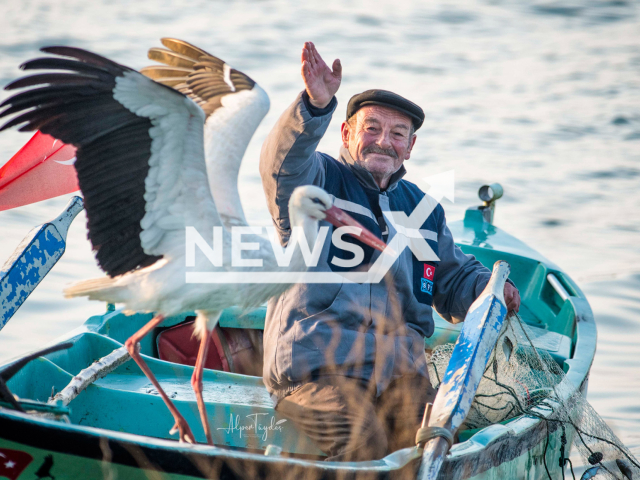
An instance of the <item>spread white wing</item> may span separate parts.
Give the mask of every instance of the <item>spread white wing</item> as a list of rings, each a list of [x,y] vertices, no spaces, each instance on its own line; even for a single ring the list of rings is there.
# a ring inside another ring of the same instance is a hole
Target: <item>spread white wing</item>
[[[162,43],[167,49],[155,48],[149,49],[149,59],[165,64],[143,68],[141,72],[158,82],[174,88],[193,99],[203,110],[207,116],[204,131],[206,161],[210,187],[220,216],[227,227],[247,224],[238,193],[238,175],[241,163],[248,144],[259,124],[269,110],[269,98],[262,88],[246,75],[232,68],[222,60],[186,42],[177,39],[163,38]]]

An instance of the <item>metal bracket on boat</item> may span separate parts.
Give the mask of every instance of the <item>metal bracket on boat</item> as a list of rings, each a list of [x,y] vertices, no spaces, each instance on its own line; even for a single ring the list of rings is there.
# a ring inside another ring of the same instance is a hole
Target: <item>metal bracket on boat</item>
[[[33,412],[40,414],[44,414],[51,415],[55,417],[68,416],[70,413],[70,408],[57,405],[51,405],[40,402],[30,400],[18,399],[16,401],[23,411],[28,413]],[[13,404],[8,402],[0,401],[0,408],[4,408],[15,409]]]
[[[433,405],[432,403],[427,403],[425,409],[421,426],[416,435],[416,444],[419,448],[423,448],[427,440],[422,440],[420,435],[420,431],[427,427],[429,422],[430,417]]]
[[[570,295],[559,280],[553,273],[547,274],[547,279],[549,283],[556,292],[559,295],[563,302],[570,298]]]
[[[504,192],[502,186],[498,183],[494,183],[489,185],[484,185],[479,189],[478,194],[479,198],[483,201],[483,205],[468,208],[465,214],[465,223],[476,221],[482,221],[493,225],[493,221],[496,201],[502,197]]]
[[[279,456],[282,452],[282,447],[276,445],[270,444],[269,444],[266,449],[264,453],[265,456]]]

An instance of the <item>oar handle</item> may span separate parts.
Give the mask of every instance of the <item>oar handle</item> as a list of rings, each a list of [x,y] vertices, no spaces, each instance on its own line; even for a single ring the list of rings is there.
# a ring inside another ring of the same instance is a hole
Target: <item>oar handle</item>
[[[479,299],[484,297],[486,295],[493,295],[504,304],[506,305],[504,297],[504,287],[510,273],[510,267],[507,262],[500,260],[495,262],[493,268],[491,277],[487,285],[479,297]]]
[[[54,225],[62,237],[66,240],[68,230],[72,222],[75,218],[84,208],[84,203],[82,198],[78,196],[73,196],[67,204],[63,212],[55,219],[50,222],[48,222]]]

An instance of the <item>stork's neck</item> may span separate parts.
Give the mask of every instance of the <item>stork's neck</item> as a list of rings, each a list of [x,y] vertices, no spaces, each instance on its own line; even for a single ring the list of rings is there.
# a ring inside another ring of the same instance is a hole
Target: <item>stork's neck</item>
[[[306,271],[307,267],[299,244],[306,243],[309,247],[312,252],[318,236],[319,221],[304,213],[298,209],[295,208],[290,210],[290,218],[292,233],[288,243],[295,242],[296,247],[293,254],[290,266],[290,271]]]

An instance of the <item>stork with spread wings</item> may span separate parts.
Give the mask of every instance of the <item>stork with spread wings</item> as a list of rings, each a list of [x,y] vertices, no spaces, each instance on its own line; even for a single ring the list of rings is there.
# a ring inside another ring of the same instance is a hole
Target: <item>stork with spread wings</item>
[[[139,341],[168,316],[191,310],[196,310],[195,332],[202,339],[192,380],[207,441],[213,443],[202,392],[202,374],[210,337],[223,309],[236,304],[246,309],[261,304],[287,289],[288,284],[195,284],[186,282],[186,227],[205,233],[222,227],[223,253],[231,252],[231,226],[247,225],[237,190],[238,172],[246,147],[269,106],[268,96],[252,79],[202,50],[179,40],[163,39],[169,50],[151,49],[150,56],[169,65],[146,68],[143,72],[154,79],[93,53],[73,47],[48,47],[41,50],[52,55],[23,63],[23,70],[46,69],[46,73],[26,76],[4,87],[8,90],[27,89],[2,102],[0,117],[15,115],[0,130],[21,124],[20,132],[39,130],[77,148],[75,166],[87,213],[88,235],[101,268],[108,276],[80,282],[64,290],[67,297],[86,296],[91,299],[124,304],[127,310],[155,312],[153,319],[124,343],[130,354],[152,382],[171,411],[181,441],[195,442],[194,436],[183,416],[169,399],[139,353]],[[320,221],[327,221],[336,226],[359,224],[332,205],[332,198],[318,187],[304,186],[293,192],[288,206],[294,233],[307,237],[301,241],[315,242]],[[263,261],[260,270],[273,271],[278,267],[269,239],[256,235],[247,241],[259,243],[260,249],[247,254]],[[196,270],[217,273],[233,269],[227,256],[221,267],[199,257]],[[363,228],[360,240],[382,251],[385,243]],[[295,251],[288,269],[294,273],[305,269],[304,259],[299,249]],[[244,268],[248,276],[259,267]]]

